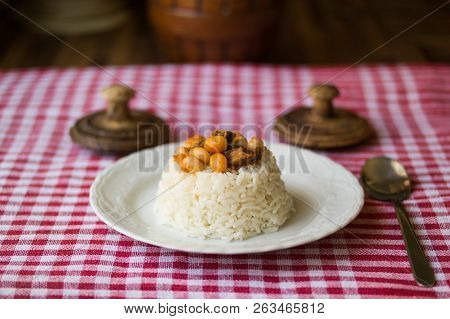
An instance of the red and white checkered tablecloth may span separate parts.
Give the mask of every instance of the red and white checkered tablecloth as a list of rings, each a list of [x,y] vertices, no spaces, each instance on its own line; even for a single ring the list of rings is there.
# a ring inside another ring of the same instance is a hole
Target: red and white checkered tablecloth
[[[309,298],[370,298],[427,297],[450,298],[450,190],[449,186],[450,124],[450,65],[382,65],[354,67],[337,76],[345,67],[197,65],[128,66],[124,67],[16,70],[0,72],[0,296],[6,298],[156,297],[165,298]],[[267,253],[230,256],[191,254],[164,249],[133,240],[111,229],[98,219],[89,205],[89,188],[99,171],[114,162],[117,158],[96,155],[73,144],[68,135],[69,128],[81,115],[106,107],[98,91],[119,79],[139,91],[132,105],[154,111],[173,126],[180,121],[192,124],[265,123],[300,99],[311,84],[334,78],[331,82],[340,87],[341,95],[336,102],[369,118],[379,136],[370,143],[341,151],[331,151],[326,154],[357,175],[365,159],[383,153],[404,163],[415,183],[414,192],[404,203],[437,276],[437,285],[431,289],[418,287],[413,279],[395,213],[390,204],[368,199],[359,217],[343,230],[317,242],[294,248]]]

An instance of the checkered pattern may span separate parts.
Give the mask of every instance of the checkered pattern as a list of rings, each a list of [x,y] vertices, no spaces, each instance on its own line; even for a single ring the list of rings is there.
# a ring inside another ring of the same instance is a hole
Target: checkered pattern
[[[7,298],[157,297],[164,298],[263,298],[267,297],[300,298],[347,298],[450,297],[449,205],[450,65],[397,65],[358,66],[340,74],[344,67],[312,68],[308,67],[233,65],[164,65],[77,69],[39,69],[0,72],[0,296]],[[193,124],[266,123],[304,96],[310,84],[330,80],[340,88],[342,95],[337,102],[369,118],[379,135],[369,143],[342,151],[326,152],[329,156],[357,175],[365,159],[383,153],[404,163],[415,183],[413,195],[404,203],[437,277],[437,285],[431,289],[418,287],[412,276],[398,223],[392,205],[368,199],[359,217],[343,230],[317,242],[290,249],[261,254],[229,256],[192,254],[163,249],[133,240],[109,228],[96,217],[89,205],[89,187],[99,171],[114,162],[117,158],[96,155],[73,144],[68,135],[69,128],[78,117],[106,106],[98,94],[101,89],[119,79],[133,87],[139,92],[132,105],[154,111],[173,126],[182,122]]]

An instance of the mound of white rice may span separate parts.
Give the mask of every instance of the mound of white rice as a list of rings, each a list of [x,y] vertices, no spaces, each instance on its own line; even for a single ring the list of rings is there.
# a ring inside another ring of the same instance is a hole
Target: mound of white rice
[[[258,164],[242,167],[235,173],[216,173],[208,169],[194,174],[182,172],[177,163],[171,159],[163,172],[160,183],[155,208],[161,223],[179,230],[191,237],[206,238],[216,238],[228,240],[242,240],[261,233],[275,232],[287,220],[293,209],[293,201],[291,196],[286,190],[283,182],[280,177],[280,171],[272,154],[269,150],[265,150],[261,160]]]

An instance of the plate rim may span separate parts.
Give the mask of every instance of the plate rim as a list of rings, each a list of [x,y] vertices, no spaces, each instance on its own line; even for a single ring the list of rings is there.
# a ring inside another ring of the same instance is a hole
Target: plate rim
[[[130,154],[112,163],[98,173],[89,190],[89,203],[97,217],[109,227],[122,234],[133,239],[152,245],[167,249],[189,253],[225,255],[251,254],[258,253],[263,253],[278,250],[286,249],[303,245],[325,238],[341,230],[354,221],[361,211],[364,205],[364,200],[365,196],[364,191],[356,176],[339,163],[326,156],[317,153],[310,150],[285,143],[276,143],[266,143],[272,147],[294,147],[301,151],[317,156],[338,166],[343,170],[347,172],[356,185],[359,192],[359,200],[354,212],[348,216],[342,224],[335,228],[331,229],[324,233],[320,233],[316,236],[312,236],[305,240],[300,237],[297,241],[293,240],[282,243],[260,246],[254,248],[250,250],[246,247],[235,247],[231,250],[222,250],[220,251],[208,249],[202,250],[190,249],[185,246],[181,247],[154,240],[149,239],[142,235],[131,231],[117,223],[113,222],[109,216],[101,211],[101,208],[97,206],[95,195],[95,191],[102,179],[116,167],[122,163],[126,162],[140,153],[159,148],[174,146],[180,143],[171,143],[163,144],[153,148],[141,150]],[[260,234],[256,236],[264,236],[264,234]],[[197,238],[191,238],[195,239],[202,240]]]

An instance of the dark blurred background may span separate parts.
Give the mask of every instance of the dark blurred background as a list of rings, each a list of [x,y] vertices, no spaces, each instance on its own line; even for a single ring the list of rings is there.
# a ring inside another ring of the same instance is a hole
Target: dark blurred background
[[[94,62],[103,65],[146,64],[176,62],[225,61],[244,61],[274,63],[328,64],[349,64],[358,60],[393,37],[397,35],[446,2],[445,1],[423,0],[288,0],[282,1],[262,0],[111,0],[0,0],[0,68],[14,68],[52,66],[92,66]],[[450,4],[447,4],[366,58],[362,62],[450,62]],[[39,28],[37,24],[55,35],[58,39]]]

